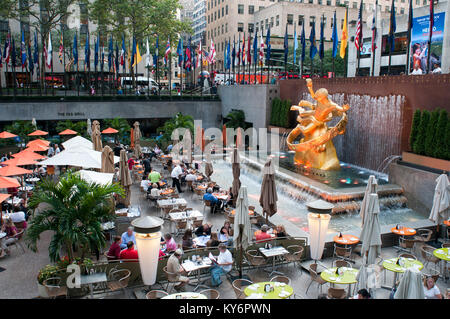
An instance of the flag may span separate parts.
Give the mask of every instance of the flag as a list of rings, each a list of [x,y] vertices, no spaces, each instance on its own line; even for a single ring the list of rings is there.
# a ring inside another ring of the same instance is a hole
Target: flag
[[[152,66],[152,61],[150,53],[149,42],[148,43],[148,38],[147,36],[146,45],[146,59],[145,66],[148,67]]]
[[[33,61],[36,66],[37,66],[37,70],[39,70],[39,51],[38,46],[37,33],[35,30],[34,43]]]
[[[229,70],[231,66],[231,48],[230,39],[228,40],[227,49],[227,54],[226,65],[226,69]]]
[[[108,71],[110,72],[113,65],[113,40],[111,36],[110,38],[108,48]]]
[[[240,44],[241,46],[240,39],[240,34],[239,32],[238,46],[237,59],[237,63],[238,67],[240,65],[241,57],[241,48]]]
[[[63,34],[61,30],[60,41],[59,52],[58,54],[60,63],[63,64]]]
[[[242,64],[245,68],[246,58],[246,54],[245,39],[245,32],[244,34],[242,48],[242,56],[241,58]]]
[[[408,36],[410,37],[413,26],[413,9],[412,0],[410,0],[409,10],[408,25]]]
[[[214,45],[212,38],[211,39],[210,49],[209,56],[209,63],[213,64],[215,63],[215,59],[216,53]]]
[[[132,64],[133,67],[138,64],[142,61],[142,56],[140,54],[139,47],[137,43],[136,44],[136,51],[134,59],[134,64]]]
[[[286,26],[284,40],[284,61],[285,65],[287,63],[288,49],[288,35],[287,31],[288,25],[286,22]]]
[[[105,58],[104,53],[104,46],[102,46],[101,58],[100,61],[101,70],[103,73],[104,62]]]
[[[99,54],[99,37],[97,36],[95,44],[94,53],[94,64],[95,70],[97,70]]]
[[[191,46],[191,38],[189,38],[188,47],[187,45],[184,63],[185,64],[184,67],[187,71],[190,71],[192,67],[192,63]]]
[[[115,64],[114,72],[117,73],[119,72],[119,68],[120,64],[119,59],[119,51],[117,42],[116,41],[115,48],[115,54],[114,59],[115,61],[114,66]]]
[[[125,66],[125,60],[126,48],[125,43],[124,36],[122,36],[122,44],[120,56],[120,65]]]
[[[183,51],[183,41],[181,36],[179,39],[179,40],[176,53],[177,53],[178,59],[178,63],[180,67],[183,67],[184,56]]]
[[[11,58],[11,63],[12,67],[15,67],[16,65],[16,56],[15,43],[14,39],[12,39],[11,54],[10,52]]]
[[[130,68],[135,65],[135,58],[137,50],[136,44],[136,40],[134,36],[133,38],[132,51],[130,57]]]
[[[195,67],[200,68],[203,61],[202,60],[202,48],[201,44],[202,42],[202,38],[199,43],[199,47],[197,51],[198,56],[197,61],[197,66]]]
[[[355,45],[358,51],[361,51],[362,49],[362,37],[363,39],[362,30],[362,13],[363,1],[361,0],[358,17],[356,28],[355,41]]]
[[[247,49],[247,61],[250,66],[251,64],[251,39],[250,32],[248,36]]]
[[[26,48],[25,39],[24,31],[22,30],[21,48],[21,58],[22,68],[26,68],[27,56]]]
[[[236,66],[236,52],[235,43],[235,39],[234,37],[233,43],[233,47],[232,51],[231,56],[232,61],[231,62],[234,69],[234,66]]]
[[[378,1],[376,1],[376,3],[374,6],[374,10],[372,22],[372,47],[371,45],[372,54],[374,53],[377,47],[376,44],[377,40],[377,30],[376,26],[377,22],[377,13]]]
[[[48,68],[51,68],[52,64],[52,49],[51,36],[51,32],[49,32],[49,35],[47,49],[47,56],[46,63]]]
[[[301,57],[302,63],[305,59],[306,53],[306,39],[304,27],[304,23],[302,23],[302,30],[301,39],[302,49],[302,53]]]
[[[332,57],[335,58],[337,54],[338,40],[337,28],[336,11],[334,13],[333,23],[332,40],[333,45],[332,48]]]
[[[316,44],[315,31],[315,21],[313,21],[313,25],[312,25],[309,39],[310,43],[310,55],[309,55],[311,59],[313,59],[317,52]]]
[[[258,59],[259,52],[258,49],[258,41],[257,32],[255,32],[253,46],[253,62],[256,66]]]
[[[390,22],[388,39],[390,51],[391,53],[394,51],[395,45],[395,38],[396,24],[395,11],[394,0],[392,0],[391,10],[390,17]],[[433,0],[429,1],[432,2],[433,2]]]
[[[0,70],[2,68],[3,64],[2,65],[3,57],[1,47],[0,48]]]
[[[166,46],[164,58],[164,64],[167,64],[167,60],[169,55],[171,52],[170,43],[170,39],[168,39]]]
[[[271,52],[270,35],[270,24],[268,30],[267,28],[266,39],[266,48],[267,46],[266,55],[266,61],[269,61],[271,57]]]
[[[10,63],[9,62],[10,57],[11,53],[11,36],[9,32],[8,33],[5,42],[5,44],[3,53],[3,57],[5,61],[6,64]]]
[[[153,65],[157,66],[158,61],[159,43],[159,35],[157,35],[155,46],[155,54],[153,56]]]
[[[320,35],[319,53],[319,56],[322,61],[324,57],[324,17],[323,17],[321,22]]]
[[[430,1],[429,12],[430,10],[430,14],[429,31],[429,37],[431,41],[432,36],[432,32],[434,25],[434,1]]]
[[[86,66],[89,70],[90,68],[90,46],[89,42],[90,42],[89,38],[89,33],[87,33],[85,45],[85,68]]]
[[[260,34],[260,43],[259,60],[260,66],[263,66],[264,64],[264,40],[262,35],[262,31]]]
[[[340,51],[340,56],[343,60],[344,58],[346,53],[346,49],[348,40],[348,30],[347,25],[348,13],[348,9],[346,9],[346,14],[344,19],[344,23],[342,33]]]
[[[293,57],[293,62],[294,66],[296,62],[296,54],[298,47],[298,42],[296,28],[295,26],[294,33],[294,40]]]
[[[73,50],[72,50],[74,62],[73,61],[74,66],[76,64],[78,64],[78,56],[77,39],[77,35],[75,32],[73,43]]]
[[[31,50],[31,39],[28,43],[28,54],[29,66],[29,70],[33,76],[34,73],[34,64],[32,55]],[[1,51],[0,53],[0,68],[1,66]]]

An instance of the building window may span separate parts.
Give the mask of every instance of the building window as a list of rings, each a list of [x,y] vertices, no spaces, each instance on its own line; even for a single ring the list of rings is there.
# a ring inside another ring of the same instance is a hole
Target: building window
[[[298,15],[298,25],[301,26],[303,25],[304,17],[304,15]]]
[[[210,22],[210,16],[208,14],[208,25]]]
[[[330,6],[331,6],[331,0],[327,0],[327,5]]]
[[[270,26],[273,27],[274,25],[274,17],[271,17],[270,20]]]
[[[254,24],[253,23],[249,23],[248,26],[248,32],[253,33],[254,31]]]
[[[228,14],[228,5],[226,5],[225,10],[227,16]]]
[[[307,1],[311,4],[313,4],[313,0],[311,0]]]
[[[288,14],[287,17],[287,23],[290,25],[294,24],[293,23],[293,14]]]
[[[218,19],[220,19],[220,10],[218,10],[217,13]]]
[[[259,11],[263,10],[265,7],[263,6],[259,6]]]
[[[311,28],[315,22],[316,18],[315,16],[310,16],[310,23],[309,24]]]
[[[224,34],[224,25],[222,25],[222,34]]]
[[[385,12],[390,12],[390,7],[388,6],[385,7]]]
[[[224,7],[222,7],[221,11],[222,9],[222,18],[224,15]]]
[[[225,33],[229,32],[228,31],[228,23],[226,23],[225,26]]]
[[[341,19],[341,30],[343,27],[344,23],[344,19]]]
[[[279,15],[277,15],[276,18],[276,26],[279,26]]]
[[[259,24],[260,23],[256,22],[256,32],[260,31],[259,30]]]
[[[322,5],[322,0],[318,0],[318,4],[321,5]]]
[[[214,12],[214,21],[216,21],[217,17],[217,12]]]
[[[238,7],[238,14],[244,14],[244,5],[239,4]]]
[[[244,28],[244,23],[238,23],[238,32],[243,32]]]
[[[404,8],[401,8],[400,13],[402,14],[406,13],[405,12]]]
[[[357,6],[357,2],[353,2],[353,4],[352,4],[354,9],[357,9],[358,5]]]
[[[248,8],[248,12],[249,14],[253,14],[254,12],[254,5],[249,5]]]

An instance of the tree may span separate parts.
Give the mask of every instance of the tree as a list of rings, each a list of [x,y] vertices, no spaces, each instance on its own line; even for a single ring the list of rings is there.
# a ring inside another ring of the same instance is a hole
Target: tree
[[[413,149],[414,153],[424,155],[425,153],[425,144],[426,132],[428,124],[430,120],[430,113],[428,110],[424,110],[422,114],[417,136]]]
[[[114,193],[124,196],[123,188],[118,184],[101,185],[87,182],[81,179],[78,174],[70,171],[57,182],[50,179],[43,180],[38,183],[29,202],[31,208],[41,208],[38,214],[31,220],[25,239],[28,246],[32,251],[37,252],[37,244],[42,233],[46,231],[52,231],[52,238],[49,245],[49,256],[51,261],[55,262],[61,259],[62,248],[66,251],[70,262],[74,261],[73,245],[80,251],[82,260],[88,251],[99,250],[105,245],[105,238],[102,232],[101,222],[112,220],[115,215],[110,213],[114,209],[112,199]]]
[[[277,97],[272,100],[271,112],[270,123],[270,124],[276,126],[277,124],[276,115],[277,117],[277,109],[280,102],[280,99]]]
[[[435,137],[433,140],[433,154],[432,156],[436,158],[445,159],[446,157],[446,134],[447,134],[446,130],[448,119],[448,115],[446,110],[441,110],[439,114],[439,117],[437,123]]]
[[[435,110],[431,112],[431,117],[426,129],[425,144],[425,155],[429,156],[433,156],[434,154],[434,140],[436,136],[436,132],[437,124],[439,117],[439,110]]]
[[[35,127],[33,125],[31,121],[14,121],[12,124],[5,127],[5,130],[9,132],[19,136],[22,142],[26,142],[31,138],[27,135],[35,131]]]
[[[162,140],[168,142],[166,141],[171,141],[172,132],[176,129],[179,128],[186,128],[190,130],[191,132],[191,136],[194,136],[194,121],[192,117],[192,116],[187,115],[183,115],[180,111],[171,119],[165,122],[163,126],[156,129],[159,131],[163,132]]]
[[[63,131],[67,129],[73,130],[82,135],[86,137],[87,135],[87,122],[85,121],[81,121],[73,122],[70,120],[67,120],[63,121],[58,121],[56,128],[56,129],[58,133]]]
[[[130,143],[130,133],[131,127],[126,119],[125,119],[119,117],[112,119],[105,119],[103,124],[107,127],[111,127],[119,131],[116,135],[121,143],[128,144]]]
[[[417,109],[414,114],[411,130],[410,137],[409,141],[411,150],[412,150],[418,134],[419,125],[421,120],[421,111],[418,109]]]
[[[240,110],[234,110],[229,113],[228,113],[226,117],[228,120],[225,124],[227,128],[235,128],[233,129],[241,128],[245,130],[246,129],[248,125],[245,121],[245,115],[244,111]]]

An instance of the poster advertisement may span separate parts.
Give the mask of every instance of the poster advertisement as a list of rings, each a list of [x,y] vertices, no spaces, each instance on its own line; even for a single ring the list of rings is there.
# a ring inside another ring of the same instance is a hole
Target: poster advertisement
[[[411,46],[410,69],[411,73],[415,67],[421,69],[423,73],[427,73],[428,52],[431,52],[431,59],[432,71],[436,66],[440,66],[441,62],[444,31],[445,17],[445,12],[434,13],[434,21],[431,46],[431,49],[428,48],[429,32],[429,21],[430,17],[429,15],[420,17],[413,18],[413,26],[411,36]]]

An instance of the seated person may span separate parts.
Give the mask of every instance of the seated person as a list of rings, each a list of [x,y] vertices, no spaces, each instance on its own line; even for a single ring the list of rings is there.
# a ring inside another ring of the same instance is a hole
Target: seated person
[[[27,227],[26,216],[25,212],[20,210],[20,207],[14,207],[14,212],[10,213],[10,216],[9,216],[13,223],[17,224],[17,227],[24,229],[28,228]]]
[[[255,241],[259,242],[260,241],[266,241],[271,239],[272,238],[270,234],[267,233],[268,229],[268,226],[264,224],[261,228],[261,232],[255,236]]]
[[[196,248],[196,246],[193,242],[192,237],[192,230],[188,229],[187,229],[184,234],[182,238],[182,249],[185,250]]]
[[[211,234],[211,224],[207,223],[204,224],[200,226],[195,230],[195,234],[197,237],[204,236],[210,236]]]
[[[185,274],[185,269],[181,266],[180,262],[183,252],[181,249],[176,249],[174,253],[169,258],[167,262],[167,267],[168,277],[169,281],[174,282],[180,282],[180,284],[176,286],[174,286],[175,290],[180,291],[182,291],[184,286],[185,285],[189,282],[189,278],[180,274]]]
[[[193,172],[192,170],[188,170],[188,172],[185,178],[185,179],[188,183],[188,181],[194,182],[197,181],[197,177]]]
[[[167,246],[165,248],[163,251],[166,253],[169,253],[174,251],[178,248],[177,244],[171,234],[168,233],[164,235],[164,241],[160,243]]]
[[[147,191],[151,183],[150,180],[149,181],[145,175],[142,178],[142,180],[140,184],[141,188],[145,191]]]
[[[219,239],[218,238],[218,234],[215,232],[211,232],[210,239],[206,244],[206,247],[217,247],[220,243]]]
[[[130,260],[134,259],[138,259],[138,254],[137,250],[134,249],[134,243],[131,241],[130,240],[127,244],[127,248],[122,250],[120,253],[120,259],[126,259]]]
[[[226,245],[222,243],[218,246],[219,250],[219,254],[215,260],[212,260],[214,266],[211,267],[211,277],[212,287],[216,287],[220,286],[222,282],[220,276],[227,273],[231,271],[233,262],[232,255],[228,249],[227,251]]]
[[[157,184],[158,186],[159,189],[160,187],[159,183],[161,179],[162,178],[160,173],[152,168],[148,176],[148,178],[152,184]]]
[[[286,237],[288,236],[287,234],[284,226],[280,224],[276,226],[276,237],[278,238],[282,237]]]
[[[165,254],[160,248],[159,253],[159,260],[162,260],[164,258],[161,258],[165,256]]]
[[[107,255],[109,256],[108,259],[118,259],[120,258],[121,248],[120,249],[121,242],[121,238],[120,236],[116,236],[115,235],[114,240],[109,249]]]
[[[360,289],[356,295],[352,297],[348,298],[351,299],[369,299],[371,298],[371,294],[365,289]]]
[[[121,249],[125,249],[127,247],[127,243],[131,241],[135,244],[136,243],[135,234],[131,225],[130,227],[128,227],[127,231],[122,234],[121,239],[122,241],[120,245]]]
[[[150,196],[154,197],[155,198],[159,197],[160,196],[162,191],[158,186],[159,185],[155,183],[151,185],[153,186],[146,191],[149,192],[150,192]]]
[[[443,299],[442,296],[442,295],[439,289],[435,283],[434,279],[431,277],[427,277],[423,280],[424,286],[425,287],[423,287],[425,299]]]
[[[212,208],[211,213],[214,213],[216,209],[216,208],[220,208],[221,204],[221,203],[212,193],[213,191],[211,187],[209,187],[203,197],[203,200],[206,200],[211,202]]]
[[[6,233],[6,237],[5,237],[1,240],[0,241],[0,247],[2,251],[0,252],[0,256],[9,255],[10,253],[8,246],[9,245],[17,241],[19,239],[15,237],[13,237],[17,235],[18,231],[14,224],[10,218],[8,218],[1,228],[1,231]]]
[[[229,232],[227,227],[225,226],[223,226],[220,231],[219,236],[219,241],[226,244],[227,246],[231,246],[233,243],[233,237],[229,235]]]

